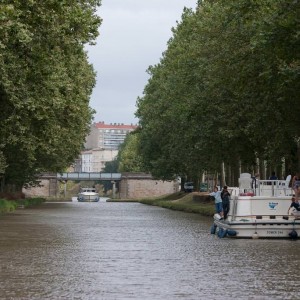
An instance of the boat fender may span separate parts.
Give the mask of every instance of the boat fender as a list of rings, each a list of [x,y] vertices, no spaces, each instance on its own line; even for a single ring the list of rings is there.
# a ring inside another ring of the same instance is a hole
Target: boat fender
[[[257,232],[256,232],[252,235],[252,239],[259,239],[259,236]]]
[[[237,232],[234,230],[227,230],[227,235],[232,237],[237,235]]]
[[[294,230],[292,230],[289,234],[290,238],[294,240],[298,238],[298,233]]]
[[[216,230],[217,226],[213,223],[211,227],[210,232],[211,234],[215,234],[216,232]]]
[[[222,229],[224,228],[219,228],[218,235],[219,238],[223,238],[226,237],[227,233],[227,230]]]
[[[217,212],[214,216],[215,219],[220,220],[221,218],[221,217]]]

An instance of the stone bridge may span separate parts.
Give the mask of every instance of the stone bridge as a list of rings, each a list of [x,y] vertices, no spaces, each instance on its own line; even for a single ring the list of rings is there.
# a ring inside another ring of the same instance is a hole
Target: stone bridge
[[[63,193],[65,198],[68,193],[67,188],[67,181],[81,182],[85,182],[89,181],[93,184],[97,182],[110,181],[113,185],[112,194],[112,198],[123,199],[134,199],[159,196],[176,192],[180,190],[180,185],[177,180],[171,181],[167,181],[157,180],[152,177],[151,174],[143,173],[106,173],[96,172],[86,173],[71,172],[67,173],[44,173],[40,175],[40,183],[41,187],[36,187],[27,189],[23,189],[23,191],[27,197],[31,197],[40,196],[40,197],[59,198],[62,184],[64,190]],[[73,196],[78,196],[75,192]]]

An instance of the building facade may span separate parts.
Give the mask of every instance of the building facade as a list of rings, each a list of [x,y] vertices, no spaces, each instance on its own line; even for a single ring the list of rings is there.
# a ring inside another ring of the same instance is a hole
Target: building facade
[[[106,124],[103,122],[100,122],[92,124],[90,134],[86,137],[85,149],[89,150],[92,149],[118,150],[119,145],[123,143],[125,139],[127,134],[135,130],[138,127],[135,125],[127,125],[118,123],[110,124]]]
[[[93,152],[91,151],[83,151],[81,154],[81,164],[82,172],[93,172]]]
[[[85,148],[86,150],[82,151],[81,155],[80,164],[80,168],[77,161],[75,169],[77,170],[81,169],[81,172],[101,172],[105,166],[105,162],[113,161],[116,157],[118,153],[119,146],[123,143],[128,133],[133,131],[138,127],[135,125],[127,125],[118,123],[110,124],[106,124],[103,122],[100,122],[92,124],[90,134],[86,137]]]

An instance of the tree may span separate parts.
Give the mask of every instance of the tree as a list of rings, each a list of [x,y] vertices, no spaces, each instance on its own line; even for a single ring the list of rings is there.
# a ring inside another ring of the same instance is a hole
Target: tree
[[[251,1],[247,0],[225,1],[200,1],[195,13],[185,9],[181,21],[175,29],[159,64],[149,68],[150,78],[145,88],[143,97],[138,99],[136,116],[140,119],[140,140],[142,157],[146,166],[160,178],[171,178],[177,175],[192,177],[203,170],[220,172],[223,163],[237,175],[241,163],[243,170],[251,171],[259,158],[271,164],[282,164],[282,158],[293,159],[299,142],[299,104],[299,56],[299,39],[297,33],[300,27],[297,17],[299,13],[299,1],[292,2],[285,0],[275,1]]]
[[[121,144],[119,150],[117,159],[119,163],[119,168],[118,168],[120,172],[144,172],[145,170],[142,163],[141,157],[139,153],[139,136],[138,131],[136,131],[128,134],[125,139],[123,144]]]
[[[119,163],[117,159],[115,159],[112,161],[105,162],[105,167],[103,168],[103,172],[106,173],[117,173],[119,168]]]
[[[2,114],[0,134],[1,141],[0,148],[4,168],[5,184],[13,184],[20,188],[25,183],[29,183],[34,179],[36,174],[43,171],[61,171],[77,157],[80,151],[91,122],[93,111],[89,106],[89,100],[95,81],[95,74],[92,67],[88,62],[87,55],[84,50],[84,44],[91,42],[96,38],[101,19],[96,15],[96,8],[100,1],[42,1],[16,1],[5,1],[1,4],[0,45],[0,103],[2,110]]]

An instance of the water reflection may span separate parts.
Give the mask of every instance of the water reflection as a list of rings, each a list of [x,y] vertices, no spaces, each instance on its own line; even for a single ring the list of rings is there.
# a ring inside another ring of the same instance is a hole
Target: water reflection
[[[173,299],[299,299],[300,278],[299,271],[299,241],[279,240],[245,240],[221,239],[209,234],[211,219],[192,214],[182,213],[135,203],[85,203],[72,202],[68,203],[46,203],[38,209],[19,210],[15,213],[0,217],[0,280],[1,286],[0,299]]]

